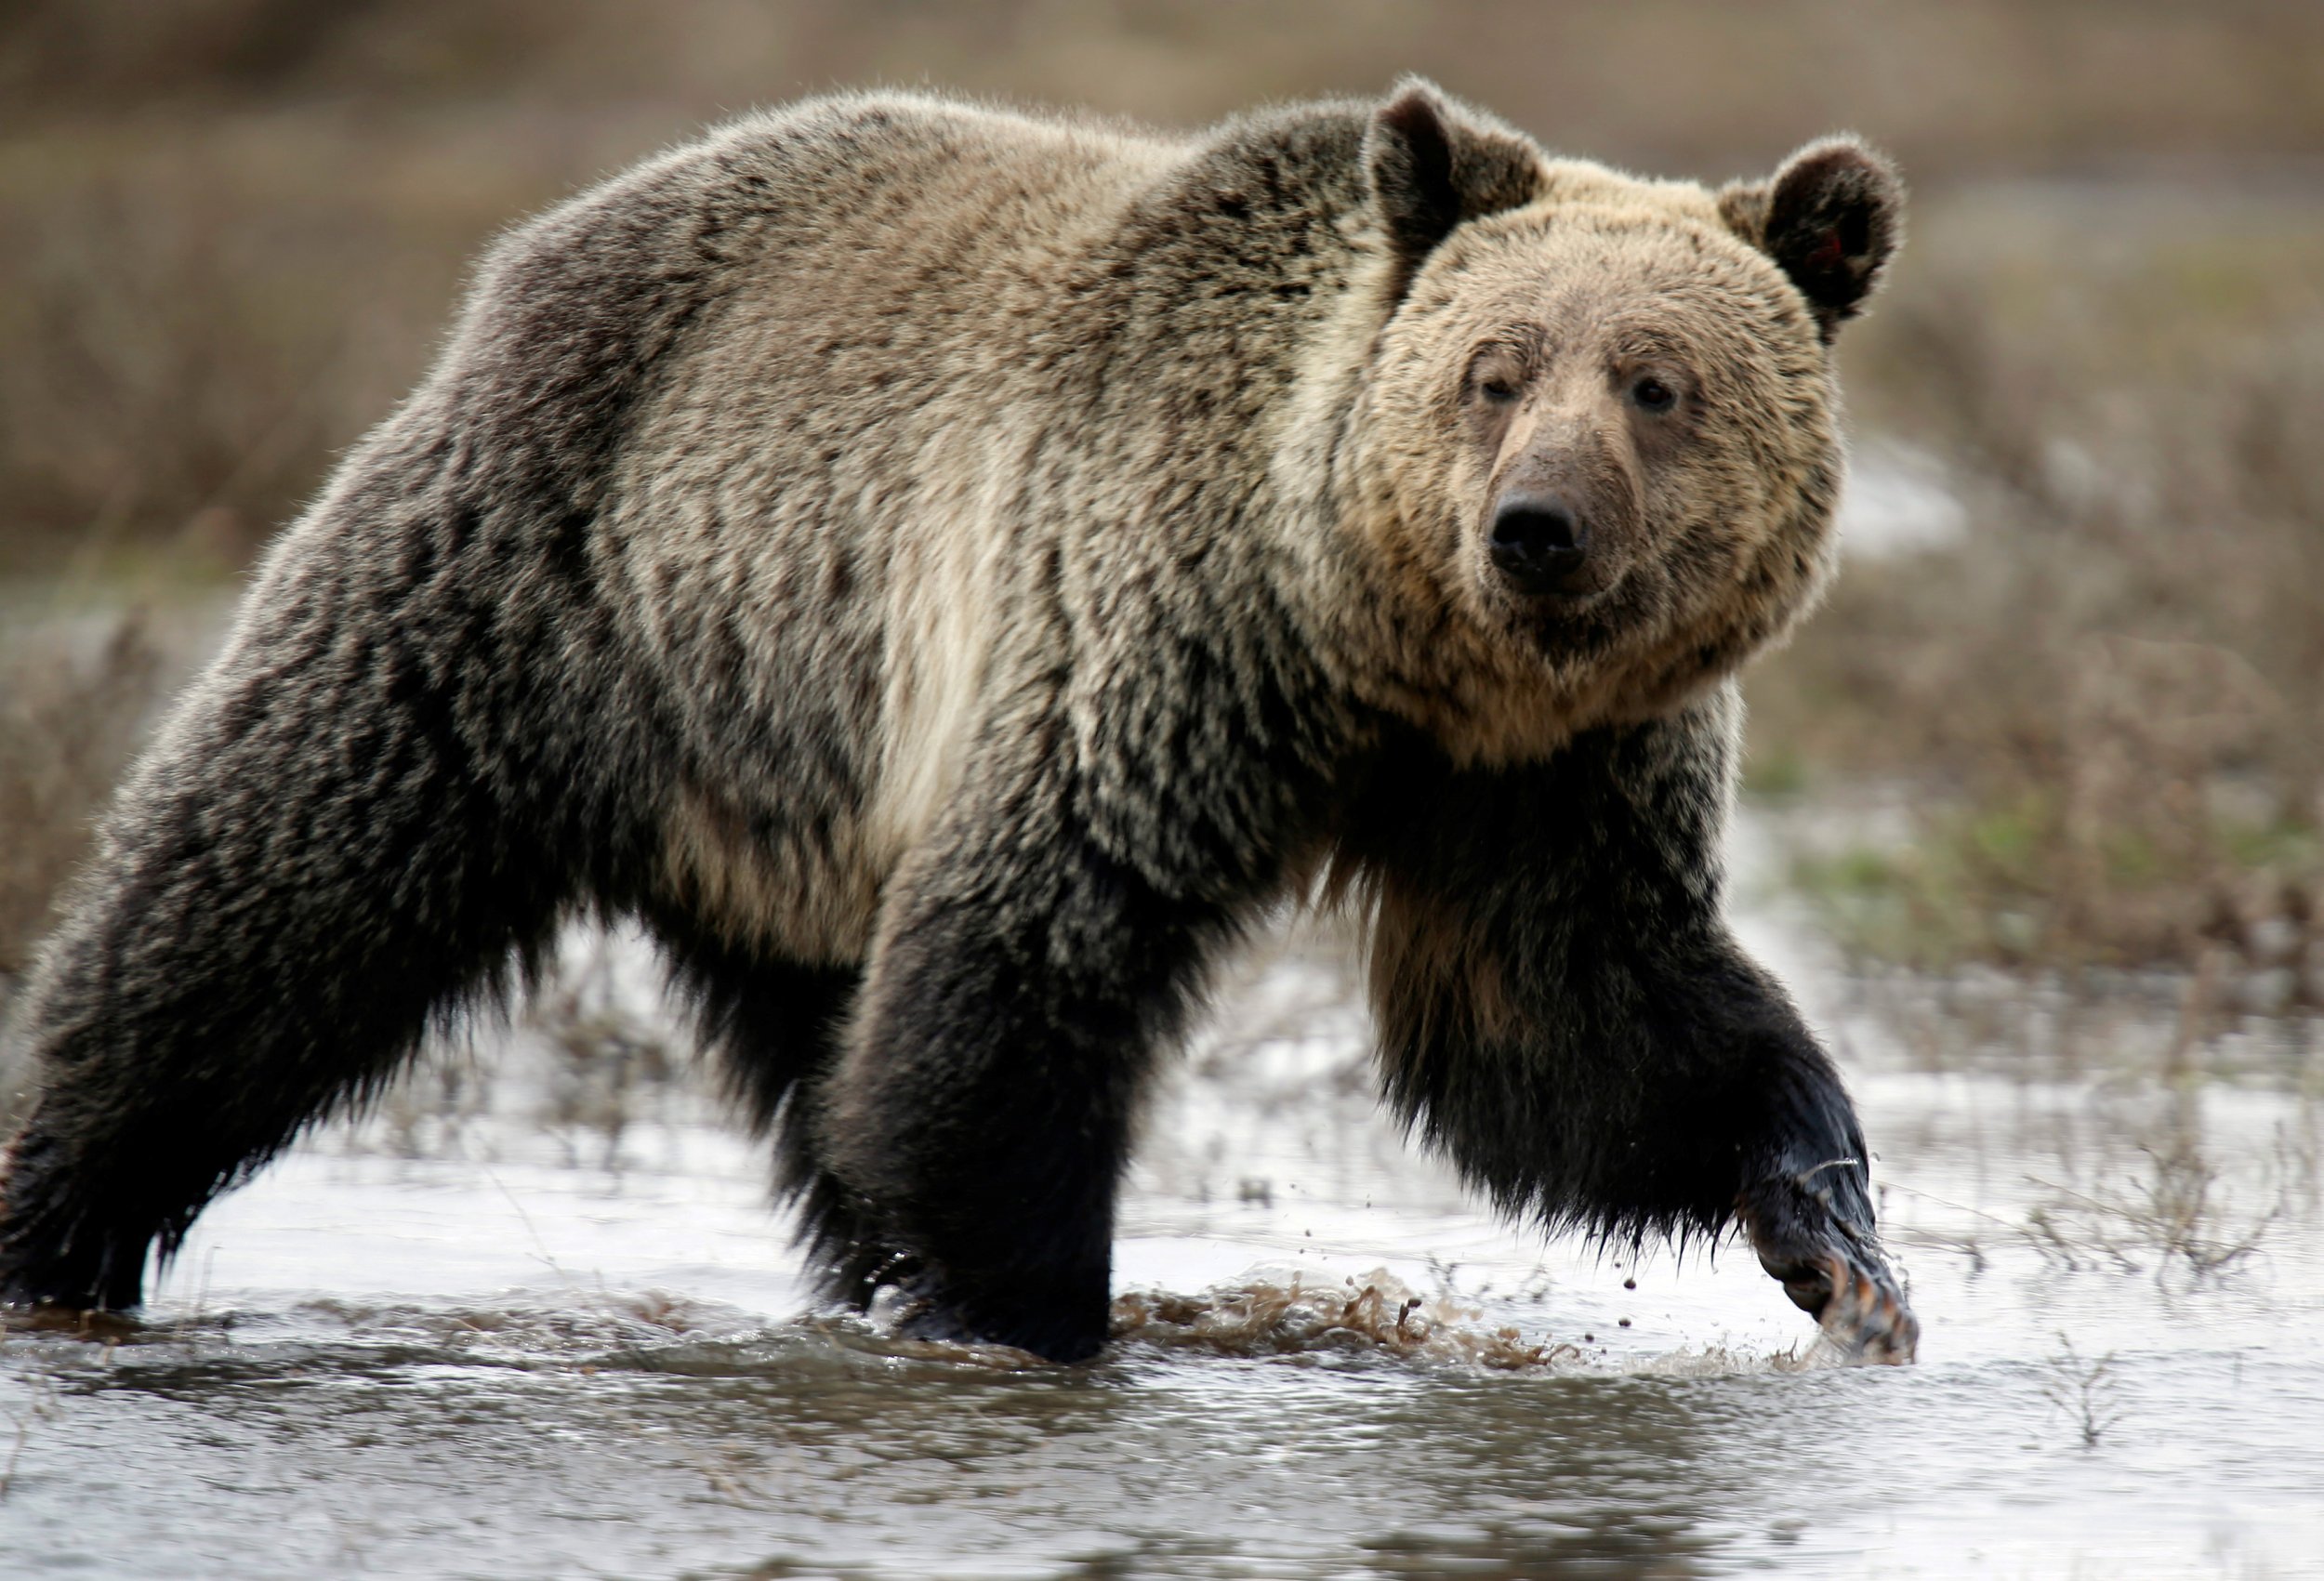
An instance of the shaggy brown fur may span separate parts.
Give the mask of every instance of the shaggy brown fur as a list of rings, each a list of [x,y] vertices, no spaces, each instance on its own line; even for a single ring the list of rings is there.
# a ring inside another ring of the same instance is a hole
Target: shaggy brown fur
[[[1616,1231],[1718,1227],[1740,1207],[1774,1267],[1858,1340],[1908,1351],[1909,1324],[1870,1245],[1860,1141],[1829,1064],[1719,926],[1715,845],[1732,754],[1723,678],[1799,616],[1825,573],[1839,460],[1827,345],[1892,245],[1898,192],[1885,165],[1850,142],[1811,148],[1764,188],[1719,193],[1552,159],[1508,127],[1414,84],[1383,105],[1314,104],[1243,119],[1188,140],[916,97],[842,97],[749,118],[576,198],[496,246],[440,365],[271,553],[230,645],[125,787],[71,916],[46,951],[20,1026],[44,1084],[7,1178],[0,1286],[18,1298],[124,1306],[204,1206],[320,1115],[387,1080],[433,1019],[497,992],[574,909],[643,916],[782,1155],[822,1267],[845,1297],[907,1284],[926,1326],[1077,1358],[1103,1341],[1113,1198],[1140,1089],[1222,942],[1327,859],[1378,904],[1378,989],[1391,1092],[1502,1202]]]

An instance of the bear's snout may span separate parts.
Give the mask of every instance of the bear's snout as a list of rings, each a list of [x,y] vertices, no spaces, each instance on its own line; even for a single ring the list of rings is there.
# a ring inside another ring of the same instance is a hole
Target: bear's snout
[[[1598,590],[1590,564],[1591,535],[1588,523],[1564,496],[1551,494],[1519,493],[1504,495],[1495,510],[1487,549],[1493,565],[1517,591],[1529,595],[1579,596]]]

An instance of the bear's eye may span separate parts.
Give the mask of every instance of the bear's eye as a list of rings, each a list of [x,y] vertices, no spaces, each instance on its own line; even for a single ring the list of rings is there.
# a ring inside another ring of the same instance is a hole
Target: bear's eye
[[[1481,378],[1477,387],[1480,394],[1488,402],[1499,404],[1514,401],[1520,393],[1516,383],[1505,375],[1488,374]]]
[[[1671,388],[1657,378],[1647,376],[1637,381],[1631,388],[1631,399],[1642,408],[1652,413],[1668,412],[1676,402],[1676,393]]]

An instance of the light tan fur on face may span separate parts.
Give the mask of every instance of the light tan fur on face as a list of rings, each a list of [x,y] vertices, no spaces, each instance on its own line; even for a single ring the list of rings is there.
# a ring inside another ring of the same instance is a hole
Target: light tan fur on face
[[[1427,263],[1386,336],[1361,399],[1358,511],[1353,525],[1378,568],[1372,596],[1414,610],[1393,624],[1425,634],[1358,683],[1467,763],[1542,756],[1579,729],[1657,715],[1684,703],[1785,631],[1811,604],[1829,568],[1829,520],[1840,463],[1828,362],[1811,322],[1771,262],[1723,228],[1710,192],[1679,183],[1644,183],[1572,164],[1554,166],[1549,199],[1463,228]],[[1597,626],[1588,641],[1561,649],[1556,623],[1534,631],[1482,553],[1496,494],[1512,477],[1595,478],[1604,491],[1596,560],[1620,586],[1588,614]],[[1675,348],[1698,383],[1700,402],[1678,442],[1644,446],[1607,373],[1633,343]],[[1525,398],[1493,445],[1479,445],[1460,407],[1462,380],[1476,349],[1510,340],[1536,349]]]

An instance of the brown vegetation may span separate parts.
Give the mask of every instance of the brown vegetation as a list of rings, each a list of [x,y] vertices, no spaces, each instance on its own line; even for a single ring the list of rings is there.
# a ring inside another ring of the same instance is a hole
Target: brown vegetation
[[[17,652],[0,652],[0,1008],[5,1008],[7,982],[23,970],[46,921],[51,901],[85,854],[94,815],[124,763],[154,700],[162,662],[139,614],[116,619],[92,656],[76,656],[59,643]]]
[[[1175,1349],[1195,1349],[1235,1357],[1301,1355],[1318,1352],[1372,1353],[1515,1372],[1556,1369],[1586,1360],[1586,1351],[1572,1342],[1527,1338],[1514,1326],[1482,1327],[1478,1311],[1459,1305],[1448,1292],[1430,1298],[1412,1290],[1383,1270],[1375,1270],[1359,1287],[1353,1277],[1337,1285],[1308,1283],[1295,1275],[1283,1284],[1260,1275],[1192,1297],[1156,1291],[1126,1293],[1114,1299],[1110,1325],[1115,1338]]]
[[[2202,964],[2265,979],[2267,1002],[2324,1006],[2324,214],[2262,191],[2199,193],[2065,186],[1941,207],[1922,220],[1914,279],[1866,336],[1871,401],[1882,422],[1944,456],[1966,510],[1959,540],[1921,553],[1851,565],[1832,602],[1792,651],[1764,667],[1753,691],[1762,760],[1901,780],[1916,806],[1908,841],[1818,852],[1802,870],[1849,940],[1875,953],[1937,967],[1971,958],[2046,968]]]

